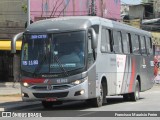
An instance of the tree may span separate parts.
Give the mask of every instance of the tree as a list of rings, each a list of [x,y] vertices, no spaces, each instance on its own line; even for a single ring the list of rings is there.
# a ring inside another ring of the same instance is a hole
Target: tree
[[[24,13],[27,13],[27,5],[25,4],[22,5],[22,11],[23,9]]]

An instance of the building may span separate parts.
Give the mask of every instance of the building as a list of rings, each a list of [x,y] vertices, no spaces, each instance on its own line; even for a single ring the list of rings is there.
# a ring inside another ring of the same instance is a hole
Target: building
[[[155,15],[154,14],[153,3],[142,3],[144,4],[130,5],[122,5],[121,10],[122,15],[123,13],[127,13],[129,16],[129,18],[130,20],[135,19],[149,19],[154,17]]]
[[[17,76],[17,74],[20,74],[14,71],[14,67],[15,68],[19,67],[18,63],[19,63],[19,55],[20,50],[21,46],[21,41],[17,41],[17,52],[18,54],[12,55],[10,52],[11,48],[10,45],[12,37],[16,34],[25,30],[24,25],[27,19],[27,15],[26,14],[22,8],[23,5],[27,3],[27,0],[0,0],[0,82],[11,81],[13,81],[14,76]]]
[[[153,4],[154,8],[155,18],[159,18],[160,16],[160,0],[154,0]]]
[[[35,21],[41,19],[53,17],[68,16],[81,16],[94,15],[102,17],[111,19],[118,20],[120,19],[120,0],[53,0],[31,0],[31,18]]]

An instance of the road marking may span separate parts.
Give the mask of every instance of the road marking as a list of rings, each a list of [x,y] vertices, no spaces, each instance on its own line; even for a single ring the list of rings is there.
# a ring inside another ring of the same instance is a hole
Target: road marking
[[[144,103],[142,101],[139,101],[130,103],[131,104],[135,104]]]
[[[88,115],[93,114],[99,111],[94,111],[96,112],[91,112],[79,115],[76,117],[80,117]]]

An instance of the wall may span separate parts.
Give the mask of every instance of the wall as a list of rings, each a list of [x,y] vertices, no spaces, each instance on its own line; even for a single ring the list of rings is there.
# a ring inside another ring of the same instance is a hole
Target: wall
[[[121,7],[121,14],[128,14],[129,10],[129,5],[127,4],[122,4]]]
[[[24,25],[27,20],[27,14],[23,11],[22,6],[27,4],[27,0],[0,0],[0,41],[3,41],[7,39],[7,40],[11,40],[14,35],[20,32],[24,31]],[[12,54],[11,54],[9,50],[0,50],[0,82],[13,81],[13,77],[15,81],[18,81],[19,71],[18,67],[20,64],[19,60],[21,60],[17,57],[15,57],[15,60],[13,65],[13,60],[14,58]],[[20,54],[20,53],[15,54],[15,56],[21,55]],[[1,43],[2,45],[2,42]]]
[[[22,6],[24,3],[25,5],[27,0],[0,0],[0,16],[1,14],[0,21],[2,22],[7,20],[10,21],[15,21],[15,22],[19,21],[17,22],[21,21],[24,22],[22,21],[26,21],[27,16],[26,15],[23,11]]]
[[[27,20],[27,14],[23,11],[22,6],[24,4],[26,4],[27,0],[0,0],[0,39],[4,40],[5,39],[10,39],[16,34],[20,32],[24,31],[24,24]]]
[[[91,0],[31,0],[31,16],[33,20],[35,20],[53,17],[68,16],[77,16],[81,15],[85,16],[89,14],[89,11],[91,7]],[[96,0],[95,3],[96,3],[96,7],[95,7],[97,15],[102,17],[114,19],[120,19],[120,0]]]
[[[131,19],[133,19],[138,18],[143,19],[144,15],[143,17],[144,13],[144,6],[142,5],[133,5],[135,6],[130,6],[129,9],[129,14]]]
[[[160,1],[159,0],[155,0],[153,6],[154,4],[154,10],[155,16],[156,18],[160,17]]]

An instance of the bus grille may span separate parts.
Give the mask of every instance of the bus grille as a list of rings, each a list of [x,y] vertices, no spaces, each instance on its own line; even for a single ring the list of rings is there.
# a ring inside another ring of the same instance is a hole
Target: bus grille
[[[70,88],[72,86],[68,85],[52,85],[52,89],[53,88],[52,90],[64,90]],[[44,86],[33,86],[32,89],[39,91],[47,90],[47,85],[42,85]]]
[[[32,87],[32,89],[39,90],[47,90],[47,86],[36,86]]]
[[[58,98],[62,98],[67,96],[69,92],[61,92],[57,93],[33,93],[33,95],[37,98],[51,98],[53,97]]]

